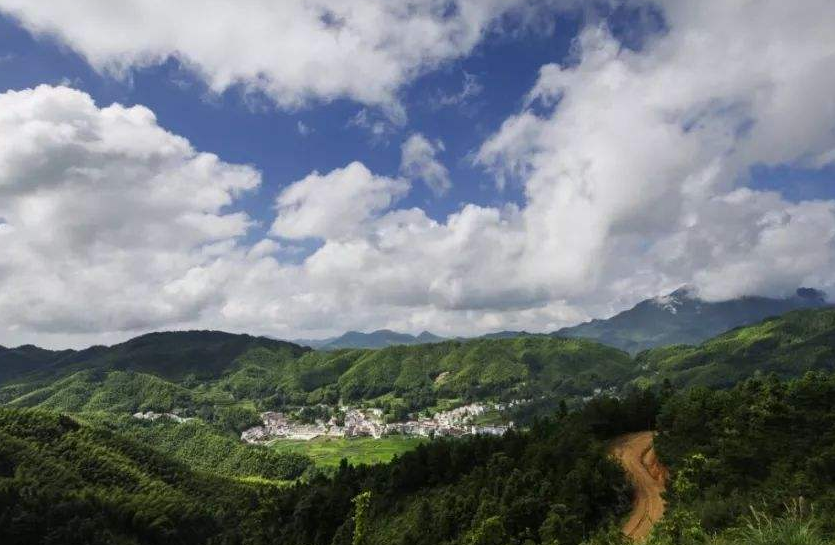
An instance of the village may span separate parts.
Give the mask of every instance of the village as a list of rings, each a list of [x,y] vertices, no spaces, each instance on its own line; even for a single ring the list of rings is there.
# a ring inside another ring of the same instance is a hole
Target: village
[[[382,410],[375,408],[341,408],[345,418],[332,417],[328,420],[318,419],[311,423],[300,422],[288,414],[279,412],[266,412],[261,414],[262,425],[245,430],[240,436],[243,441],[253,444],[261,444],[279,439],[310,440],[319,437],[369,437],[378,438],[388,435],[398,435],[428,437],[455,437],[467,435],[501,435],[514,426],[512,422],[502,425],[480,425],[475,423],[476,419],[489,410],[503,411],[509,404],[493,404],[473,403],[450,410],[439,412],[430,417],[420,417],[416,419],[401,422],[385,423]]]

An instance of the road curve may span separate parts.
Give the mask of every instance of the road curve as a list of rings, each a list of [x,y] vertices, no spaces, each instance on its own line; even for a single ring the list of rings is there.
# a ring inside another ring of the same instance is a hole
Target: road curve
[[[648,431],[627,434],[619,437],[612,442],[610,449],[611,454],[617,458],[627,473],[635,489],[632,512],[622,528],[624,534],[635,541],[641,541],[645,539],[656,522],[663,516],[664,504],[661,494],[665,490],[668,472],[656,458],[653,446],[653,432]]]

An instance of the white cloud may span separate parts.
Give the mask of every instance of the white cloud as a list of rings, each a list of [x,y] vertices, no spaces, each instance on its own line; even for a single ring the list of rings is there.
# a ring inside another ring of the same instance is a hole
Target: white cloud
[[[314,132],[314,129],[310,127],[301,121],[297,121],[297,132],[302,136],[307,136]]]
[[[401,147],[401,173],[410,178],[422,180],[436,196],[443,196],[452,186],[447,168],[436,159],[436,154],[444,150],[443,142],[439,140],[432,142],[419,133],[410,136]]]
[[[270,237],[296,240],[306,253],[292,262],[282,261],[282,243],[264,239],[249,247],[238,240],[252,222],[245,214],[228,211],[238,193],[258,186],[258,172],[193,151],[186,140],[161,130],[145,107],[96,107],[84,93],[56,87],[0,95],[0,157],[0,244],[5,250],[0,266],[0,316],[12,339],[58,339],[47,335],[81,332],[98,341],[115,331],[200,326],[295,337],[381,327],[460,334],[508,328],[546,330],[614,310],[682,283],[695,283],[703,296],[716,299],[751,293],[782,294],[801,285],[835,289],[835,201],[790,202],[778,194],[744,187],[751,164],[817,166],[831,159],[835,143],[835,37],[829,30],[835,7],[831,2],[788,2],[670,1],[663,4],[668,31],[647,41],[641,51],[625,49],[603,28],[587,28],[578,41],[576,63],[544,66],[525,104],[475,153],[478,161],[499,177],[523,186],[525,204],[491,207],[466,204],[443,220],[432,219],[421,209],[396,207],[409,188],[407,180],[377,175],[360,163],[298,180],[279,193]],[[415,165],[436,162],[437,143],[427,142]]]
[[[817,165],[835,145],[835,41],[829,22],[835,17],[835,5],[822,1],[799,5],[774,1],[756,3],[717,1],[694,3],[681,0],[663,3],[668,32],[649,41],[644,51],[623,49],[604,27],[587,28],[576,43],[580,63],[571,66],[545,65],[524,109],[483,145],[476,159],[496,173],[501,184],[508,176],[523,182],[528,203],[523,212],[529,248],[549,258],[530,258],[535,282],[547,282],[554,292],[581,302],[632,292],[631,299],[685,282],[696,282],[706,297],[720,298],[749,293],[784,293],[802,284],[831,287],[835,280],[829,272],[835,260],[832,202],[791,204],[775,194],[737,189],[752,165]]]
[[[0,267],[0,316],[4,323],[22,328],[62,332],[92,332],[149,327],[194,318],[217,296],[211,286],[204,284],[200,270],[211,258],[206,252],[211,246],[230,242],[247,231],[251,221],[245,213],[223,211],[239,193],[258,187],[261,178],[253,168],[223,163],[214,155],[195,152],[186,140],[160,129],[151,111],[141,106],[128,108],[117,104],[104,108],[97,107],[87,94],[67,88],[42,86],[34,89],[0,95],[0,211],[5,223],[0,235],[4,263]]]
[[[167,58],[176,58],[205,80],[212,90],[220,93],[236,83],[266,94],[281,106],[295,108],[311,99],[329,100],[345,97],[387,110],[395,119],[404,116],[397,97],[400,87],[443,62],[467,55],[506,14],[517,14],[520,22],[528,19],[523,12],[549,0],[411,0],[407,2],[319,0],[298,1],[248,0],[229,2],[130,0],[116,4],[94,0],[58,0],[50,2],[32,2],[25,0],[0,0],[0,10],[17,17],[31,33],[54,36],[81,54],[95,69],[121,75],[130,69],[163,63]]]
[[[293,239],[309,238],[340,239],[365,234],[367,223],[376,218],[378,214],[408,192],[410,186],[406,181],[373,175],[362,163],[355,162],[342,169],[337,169],[324,176],[316,172],[284,189],[276,200],[277,216],[271,230],[272,235]]]
[[[442,94],[437,101],[438,106],[456,106],[465,104],[473,98],[481,94],[483,90],[483,85],[478,81],[478,77],[474,74],[464,71],[462,89],[458,93],[452,94]]]

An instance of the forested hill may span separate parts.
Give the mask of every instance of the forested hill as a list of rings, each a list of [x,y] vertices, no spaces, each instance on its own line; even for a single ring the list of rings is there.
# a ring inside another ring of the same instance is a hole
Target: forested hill
[[[173,331],[146,334],[109,347],[95,346],[81,351],[71,350],[52,351],[29,345],[13,348],[0,349],[0,383],[34,372],[51,373],[61,373],[70,370],[98,368],[152,373],[164,378],[181,379],[187,375],[193,375],[199,378],[216,378],[231,367],[238,357],[256,348],[265,348],[282,358],[296,358],[310,350],[294,344],[269,338],[215,331]]]
[[[591,531],[613,522],[629,506],[628,487],[616,463],[607,457],[605,444],[584,427],[550,422],[527,434],[510,433],[504,438],[478,437],[454,441],[436,440],[402,456],[389,465],[350,467],[344,464],[333,476],[315,475],[308,481],[285,489],[264,483],[244,484],[238,481],[191,470],[131,438],[51,412],[0,408],[0,541],[6,545],[41,543],[79,544],[146,543],[217,543],[311,545],[408,545],[516,543],[526,536],[569,545],[578,543]],[[355,539],[364,530],[366,538]]]
[[[674,471],[670,515],[662,523],[652,545],[783,543],[782,539],[739,541],[740,531],[761,531],[744,520],[752,504],[770,517],[780,516],[782,504],[800,496],[820,507],[818,519],[825,532],[835,532],[835,469],[832,445],[835,416],[832,367],[835,360],[835,309],[801,310],[728,332],[701,345],[648,350],[634,359],[619,350],[585,340],[535,336],[505,339],[483,339],[371,350],[312,351],[273,341],[196,332],[178,338],[192,340],[189,350],[176,344],[177,335],[150,335],[111,349],[92,348],[94,365],[54,376],[12,381],[0,390],[0,540],[4,543],[268,543],[349,545],[360,530],[368,544],[618,544],[617,521],[629,506],[629,491],[619,470],[606,455],[606,441],[621,432],[659,427],[659,452]],[[576,413],[564,405],[546,407],[547,420],[531,419],[529,431],[451,441],[435,440],[383,466],[342,467],[325,475],[306,458],[239,442],[236,434],[258,421],[258,410],[352,399],[382,406],[392,413],[477,397],[585,397],[597,391]],[[216,346],[229,350],[205,380],[178,369],[155,374],[150,358],[164,350],[197,355]],[[148,409],[194,415],[194,420],[151,422],[131,417],[130,412]],[[818,532],[801,520],[787,519],[765,528]],[[712,542],[706,533],[722,531],[736,527],[724,540]],[[704,385],[724,387],[750,376],[731,391],[709,390]],[[277,479],[302,479],[288,488],[276,487]],[[618,398],[606,394],[607,384],[618,388]],[[803,377],[780,383],[778,375]],[[22,353],[40,353],[28,346]]]
[[[702,300],[690,289],[685,287],[663,296],[645,300],[631,308],[607,319],[598,319],[572,327],[563,328],[553,333],[558,336],[587,338],[634,353],[650,348],[676,344],[697,344],[735,327],[752,324],[769,317],[781,315],[792,310],[823,307],[827,305],[824,292],[809,288],[799,288],[794,296],[785,298],[776,298],[749,296],[724,301],[710,302]]]
[[[677,345],[649,350],[638,354],[636,358],[636,371],[640,376],[653,381],[668,379],[680,387],[693,386],[728,387],[751,375],[774,373],[784,378],[800,376],[809,370],[835,370],[835,309],[825,309],[793,311],[751,326],[737,328],[696,346]]]
[[[598,397],[574,412],[559,411],[522,432],[511,432],[504,436],[431,441],[386,465],[351,467],[344,463],[332,475],[314,474],[290,487],[279,487],[264,481],[241,481],[194,470],[159,453],[151,443],[74,418],[42,410],[0,408],[0,539],[4,544],[205,543],[348,545],[356,542],[368,545],[541,545],[626,545],[618,530],[620,517],[630,508],[630,491],[623,474],[607,454],[606,441],[625,432],[656,425],[658,451],[672,472],[667,514],[647,543],[653,545],[832,544],[824,536],[835,533],[835,452],[832,447],[835,428],[835,375],[820,372],[784,383],[775,377],[749,379],[727,392],[700,388],[679,392],[664,389],[631,392],[622,398]]]
[[[396,346],[375,350],[306,351],[294,345],[266,344],[241,352],[231,350],[225,359],[212,353],[217,369],[225,369],[220,375],[206,380],[205,373],[186,375],[175,359],[179,353],[195,353],[173,345],[172,353],[153,361],[155,368],[129,359],[131,353],[158,354],[167,346],[140,345],[140,350],[118,352],[120,359],[95,358],[86,367],[80,364],[61,374],[26,376],[0,386],[0,402],[19,407],[44,407],[73,412],[101,411],[126,412],[151,410],[165,412],[180,408],[188,415],[200,414],[209,419],[219,418],[235,429],[257,422],[257,411],[275,410],[285,406],[371,402],[395,416],[436,405],[442,400],[521,399],[545,395],[576,396],[590,395],[596,390],[620,386],[631,378],[634,365],[627,353],[589,341],[540,337],[508,339],[483,339],[412,346]],[[168,361],[177,366],[173,369],[162,368]],[[196,367],[200,360],[195,356],[191,361]],[[148,342],[154,337],[146,336],[140,339]]]
[[[755,325],[738,328],[697,346],[676,345],[642,352],[633,358],[624,352],[588,340],[535,336],[500,339],[480,339],[378,349],[315,351],[272,339],[213,332],[162,333],[147,335],[110,348],[94,347],[84,351],[50,352],[27,346],[0,352],[0,369],[8,370],[0,384],[0,403],[21,407],[47,407],[71,412],[90,411],[132,412],[139,410],[169,411],[176,409],[224,422],[223,426],[233,430],[257,420],[258,411],[310,405],[369,402],[396,416],[449,401],[584,397],[609,388],[619,389],[630,383],[651,384],[668,380],[679,386],[705,385],[725,387],[757,373],[775,372],[783,377],[799,376],[809,369],[832,369],[835,364],[835,309],[827,308],[791,312]],[[24,368],[37,372],[22,375]]]

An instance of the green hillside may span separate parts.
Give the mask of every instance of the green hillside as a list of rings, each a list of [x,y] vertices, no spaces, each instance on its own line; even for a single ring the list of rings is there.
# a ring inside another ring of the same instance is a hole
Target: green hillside
[[[310,350],[294,344],[262,337],[213,331],[173,331],[147,334],[110,347],[98,346],[79,351],[72,350],[52,351],[29,346],[0,350],[0,383],[26,378],[31,381],[34,377],[51,380],[58,376],[85,369],[121,370],[153,374],[167,379],[178,380],[190,377],[206,380],[216,378],[234,367],[238,358],[253,350],[262,349],[269,350],[276,361],[296,358]]]
[[[0,409],[0,539],[5,544],[42,543],[80,544],[119,543],[219,543],[310,545],[350,545],[365,528],[364,544],[489,543],[473,539],[493,532],[507,544],[542,535],[568,545],[579,543],[590,530],[614,521],[628,506],[628,487],[618,466],[606,456],[605,444],[580,426],[556,422],[544,423],[531,433],[426,443],[385,465],[352,467],[341,465],[331,477],[319,475],[289,488],[237,482],[190,469],[125,434],[46,411]]]
[[[756,373],[774,373],[782,377],[800,376],[807,371],[819,369],[835,370],[835,309],[823,309],[792,311],[780,317],[768,319],[756,325],[737,328],[697,346],[672,346],[648,350],[637,355],[636,360],[639,373],[650,381],[671,380],[675,385],[682,386],[699,385],[717,387],[728,387]]]
[[[81,424],[69,417],[45,411],[0,409],[0,535],[4,544],[44,543],[77,544],[186,543],[206,543],[212,540],[232,539],[239,532],[256,534],[255,515],[239,516],[241,510],[255,504],[258,496],[256,490],[229,480],[194,472],[185,465],[171,460],[147,446],[101,428]]]
[[[835,456],[835,374],[821,372],[783,383],[775,377],[749,380],[726,392],[699,388],[678,392],[632,392],[621,398],[597,397],[576,411],[559,414],[501,438],[485,437],[429,441],[383,465],[353,467],[342,464],[329,475],[315,473],[293,486],[275,486],[262,479],[228,479],[177,451],[178,431],[163,441],[175,447],[168,455],[148,446],[162,436],[137,432],[134,423],[81,420],[45,410],[0,409],[0,541],[5,544],[217,543],[311,545],[554,545],[626,545],[617,527],[630,506],[630,488],[617,464],[607,456],[607,441],[622,433],[646,428],[647,418],[657,414],[658,453],[672,471],[667,514],[646,543],[652,545],[831,545],[835,524]],[[200,448],[222,453],[221,444],[204,442]]]
[[[835,373],[816,372],[788,381],[781,381],[774,376],[748,380],[729,390],[692,389],[675,396],[662,406],[658,419],[659,433],[655,441],[658,454],[673,473],[673,485],[668,496],[669,510],[662,528],[677,538],[672,542],[687,545],[707,542],[709,534],[746,521],[754,527],[761,526],[752,517],[752,507],[761,513],[774,516],[784,513],[788,503],[791,517],[805,519],[810,537],[819,530],[830,536],[835,535]],[[791,540],[785,536],[752,543],[825,543],[821,541]]]
[[[269,447],[248,445],[236,438],[223,433],[199,419],[195,419],[181,423],[162,418],[156,421],[141,420],[125,415],[114,415],[106,413],[93,413],[79,417],[84,421],[112,431],[139,443],[152,446],[157,451],[193,469],[218,475],[240,478],[252,477],[271,480],[290,480],[298,478],[311,464],[311,459],[302,454],[288,451],[278,451]]]
[[[469,395],[508,393],[514,391],[559,391],[569,394],[590,391],[594,388],[614,384],[628,376],[632,367],[629,356],[621,351],[583,340],[537,337],[523,337],[511,339],[479,339],[467,341],[454,341],[414,347],[392,347],[364,354],[353,366],[340,376],[338,383],[340,393],[348,399],[372,398],[389,392],[402,393],[429,390],[442,397],[459,397]]]
[[[15,407],[40,407],[75,413],[102,411],[121,414],[152,410],[195,416],[235,433],[257,421],[259,411],[320,404],[372,403],[402,417],[407,412],[464,400],[581,397],[612,387],[619,388],[628,383],[655,384],[668,379],[677,386],[706,385],[726,388],[753,374],[774,372],[783,377],[801,376],[807,370],[835,368],[835,309],[827,308],[791,312],[755,325],[737,328],[697,346],[675,345],[643,351],[633,359],[624,352],[587,340],[543,336],[445,341],[440,343],[370,349],[312,351],[280,341],[212,332],[194,332],[148,335],[108,349],[98,348],[61,356],[74,361],[47,372],[36,371],[0,384],[0,403]],[[79,358],[82,353],[95,354],[90,360]],[[28,347],[25,352],[40,353]]]
[[[14,348],[8,348],[0,346],[0,384],[19,376],[35,372],[48,370],[65,358],[74,356],[78,352],[71,350],[56,351],[43,349],[32,345],[25,345]]]
[[[131,413],[139,411],[166,411],[176,408],[194,407],[193,394],[190,390],[159,377],[150,374],[121,371],[107,371],[103,369],[95,368],[76,372],[51,382],[41,381],[7,387],[0,389],[0,400],[13,407],[39,407],[69,412],[105,411],[123,413]]]
[[[259,410],[324,403],[357,402],[374,399],[413,410],[434,405],[441,399],[517,398],[543,394],[566,395],[588,395],[596,389],[619,385],[631,376],[633,363],[626,353],[587,340],[544,337],[524,337],[509,339],[481,339],[410,346],[395,346],[377,350],[309,351],[272,340],[264,345],[232,335],[232,345],[217,341],[196,343],[192,334],[169,336],[146,336],[112,348],[98,358],[63,368],[64,374],[33,373],[0,386],[0,402],[17,407],[40,407],[76,413],[94,411],[125,413],[150,410],[160,412],[179,410],[184,414],[199,415],[211,420],[220,412],[239,411],[241,421],[252,420]],[[197,355],[217,345],[224,349],[207,360],[200,360]],[[173,352],[151,365],[149,354],[161,353],[170,348]],[[162,364],[175,361],[182,354],[191,355],[184,364]],[[208,361],[206,371],[184,373],[199,368],[199,361]],[[171,347],[176,339],[185,345]],[[161,345],[148,344],[156,339]]]

